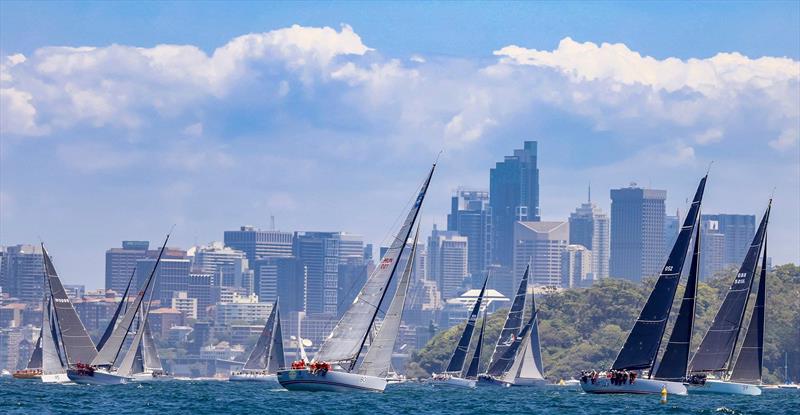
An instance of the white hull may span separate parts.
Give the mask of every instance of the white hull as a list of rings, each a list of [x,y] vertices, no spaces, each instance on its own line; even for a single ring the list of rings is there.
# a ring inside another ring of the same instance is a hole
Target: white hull
[[[778,390],[779,389],[796,390],[800,389],[800,385],[794,384],[781,384],[777,385]]]
[[[477,380],[471,379],[466,379],[455,377],[446,377],[448,378],[441,379],[431,378],[430,380],[431,384],[439,386],[457,387],[466,388],[476,388]]]
[[[517,378],[510,382],[486,375],[482,375],[478,377],[477,386],[481,387],[485,386],[514,387],[543,387],[549,385],[545,379]]]
[[[660,394],[663,388],[666,388],[669,395],[688,395],[687,387],[681,383],[677,382],[649,379],[636,379],[632,384],[628,383],[624,384],[612,384],[611,380],[604,377],[600,377],[593,384],[590,379],[585,382],[581,382],[581,387],[586,393],[603,394]]]
[[[267,374],[251,372],[237,372],[230,375],[229,381],[242,382],[260,382],[267,383],[271,387],[281,387],[276,374]]]
[[[171,381],[175,379],[171,376],[162,374],[154,376],[152,372],[144,372],[142,373],[138,373],[131,376],[130,379],[132,381],[142,383],[149,383],[156,382]]]
[[[56,374],[42,374],[41,379],[43,383],[59,383],[61,384],[66,383],[70,383],[72,382],[69,378],[66,373],[58,373]]]
[[[713,380],[708,380],[702,385],[688,384],[688,391],[693,394],[700,394],[704,393],[715,394],[724,394],[747,395],[756,396],[762,393],[761,389],[756,385],[733,382],[711,379]]]
[[[319,372],[313,373],[306,369],[292,369],[286,370],[278,371],[277,376],[280,385],[289,390],[298,391],[319,391],[340,392],[363,391],[383,392],[387,383],[386,379],[377,377],[345,372],[333,371],[329,371],[323,374]]]
[[[124,384],[128,382],[129,378],[99,369],[96,369],[92,374],[83,373],[73,370],[68,370],[69,379],[75,383],[79,384],[102,385]]]

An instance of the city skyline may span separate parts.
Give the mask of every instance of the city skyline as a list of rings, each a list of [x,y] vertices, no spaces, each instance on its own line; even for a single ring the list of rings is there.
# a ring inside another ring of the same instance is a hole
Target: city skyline
[[[522,24],[562,13],[573,19],[592,14],[596,6],[530,7],[518,17],[504,20],[513,29],[489,42],[476,34],[435,38],[426,32],[402,46],[403,32],[391,36],[346,7],[329,17],[299,7],[294,14],[280,6],[269,18],[226,14],[220,27],[198,36],[189,23],[168,29],[161,19],[181,11],[202,21],[216,9],[207,5],[193,12],[180,5],[154,5],[139,13],[150,29],[120,34],[107,28],[123,13],[98,4],[86,4],[83,11],[99,17],[97,27],[78,35],[62,26],[79,19],[77,10],[58,13],[58,5],[38,15],[43,34],[23,39],[19,28],[36,14],[3,4],[1,39],[3,123],[0,140],[0,245],[45,242],[65,282],[103,287],[105,251],[125,240],[158,241],[175,222],[173,246],[185,248],[223,239],[222,233],[247,224],[269,230],[272,215],[282,231],[348,231],[379,248],[437,152],[444,150],[422,217],[424,236],[434,224],[445,230],[453,191],[461,187],[489,190],[489,169],[528,140],[537,140],[541,221],[564,221],[585,199],[585,187],[591,182],[597,206],[611,213],[609,191],[631,183],[667,191],[666,212],[686,211],[685,201],[713,160],[703,212],[760,215],[776,187],[769,250],[775,264],[800,261],[800,160],[797,125],[800,46],[797,26],[776,24],[774,19],[798,17],[796,8],[768,6],[709,7],[693,21],[679,22],[679,15],[662,15],[665,25],[673,23],[695,34],[721,14],[732,24],[760,25],[752,16],[771,16],[762,36],[715,35],[683,43],[652,34],[640,19],[627,31],[596,22],[576,31],[574,24],[549,24],[541,33]],[[648,76],[637,77],[614,63],[615,56],[641,66]],[[613,6],[627,13],[658,9],[659,5]],[[733,70],[736,75],[707,78],[703,71],[709,68]],[[619,93],[609,101],[593,86],[597,82]],[[122,75],[109,68],[117,61],[128,62],[132,72]],[[110,96],[93,87],[96,79],[107,79]],[[579,56],[589,56],[602,66],[594,73]],[[501,23],[487,20],[481,26],[494,34]],[[670,73],[696,70],[701,74],[678,79]],[[432,18],[447,16],[447,5],[434,9]],[[412,21],[401,28],[426,28],[424,22]],[[113,94],[130,94],[127,102],[113,100]],[[751,72],[767,83],[755,86]],[[223,71],[215,75],[204,70],[210,66]],[[397,8],[379,6],[388,15]],[[51,88],[68,92],[53,95]]]

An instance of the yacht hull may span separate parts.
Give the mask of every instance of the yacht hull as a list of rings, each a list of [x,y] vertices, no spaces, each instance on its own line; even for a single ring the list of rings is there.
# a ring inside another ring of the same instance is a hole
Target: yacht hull
[[[547,380],[543,379],[518,378],[511,382],[506,381],[490,376],[483,375],[478,377],[477,386],[482,387],[486,386],[491,387],[493,386],[498,387],[543,387],[548,385]]]
[[[57,373],[55,374],[42,374],[41,379],[43,383],[60,383],[58,384],[68,383],[72,382],[66,373]]]
[[[238,372],[230,375],[229,381],[236,382],[261,382],[266,384],[271,387],[281,387],[276,374],[251,373],[245,372]]]
[[[690,394],[723,394],[746,395],[754,396],[761,395],[762,391],[757,385],[748,384],[711,379],[700,385],[688,384],[687,388]]]
[[[333,371],[313,373],[307,369],[291,369],[287,370],[278,371],[277,376],[280,385],[289,390],[296,391],[313,391],[346,392],[361,391],[384,392],[387,383],[386,379],[377,377],[345,372]]]
[[[128,382],[129,378],[109,372],[103,370],[97,369],[92,372],[80,371],[71,369],[67,371],[67,375],[71,381],[78,384],[101,385],[125,384]]]
[[[661,394],[662,389],[666,388],[668,394],[673,395],[688,395],[687,388],[684,384],[677,382],[649,379],[636,379],[633,383],[619,384],[612,384],[610,379],[603,377],[598,379],[593,383],[589,380],[581,382],[581,387],[586,393],[601,394]]]
[[[431,384],[438,386],[454,387],[467,388],[476,388],[477,380],[473,379],[467,379],[455,377],[449,377],[444,379],[431,379]]]
[[[151,383],[158,382],[171,381],[175,379],[171,376],[167,375],[154,375],[149,372],[139,373],[135,374],[130,377],[130,381],[141,383]]]
[[[17,371],[12,374],[14,379],[25,380],[40,380],[42,375],[41,371],[25,370],[23,371]]]

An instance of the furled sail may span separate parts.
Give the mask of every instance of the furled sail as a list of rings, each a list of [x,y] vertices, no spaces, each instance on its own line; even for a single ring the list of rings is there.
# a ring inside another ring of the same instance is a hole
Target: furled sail
[[[316,361],[339,362],[350,362],[348,370],[352,370],[370,331],[396,268],[406,246],[409,237],[423,202],[436,165],[434,164],[424,182],[415,201],[398,233],[383,257],[380,263],[369,277],[355,300],[344,314],[330,335],[321,346],[314,359]]]
[[[488,275],[485,280],[482,288],[469,316],[457,346],[451,358],[447,367],[446,372],[454,372],[461,373],[463,368],[466,356],[471,340],[477,318],[479,314],[481,305],[485,292],[486,284],[488,280]]]
[[[358,370],[362,374],[378,377],[387,377],[390,368],[392,355],[400,327],[406,298],[414,263],[419,233],[418,225],[405,268],[399,281],[393,298],[385,316],[380,330],[373,340]]]
[[[145,295],[153,285],[153,280],[170,235],[168,234],[162,246],[154,266],[142,289],[137,295],[131,305],[127,310],[122,319],[97,355],[91,363],[94,366],[113,366],[122,348],[126,338],[139,311]]]
[[[144,326],[144,334],[142,340],[143,358],[143,363],[144,369],[162,371],[163,369],[156,345],[148,322],[146,322]]]
[[[273,302],[273,306],[260,336],[259,337],[255,346],[243,367],[246,370],[265,370],[267,367],[268,359],[273,340],[275,325],[276,315],[278,311],[278,301]]]
[[[35,344],[34,349],[28,362],[25,369],[42,369],[42,335],[44,327],[42,327],[38,338]]]
[[[473,355],[469,366],[464,376],[465,378],[469,379],[473,379],[477,377],[484,335],[485,328],[487,317],[486,311],[484,311],[484,315]]]
[[[679,382],[686,378],[695,311],[695,297],[697,288],[700,256],[700,226],[697,226],[689,275],[687,281],[678,315],[663,356],[654,376],[657,379]]]
[[[765,236],[771,205],[770,201],[743,262],[722,304],[691,361],[690,366],[690,372],[705,372],[724,371],[728,370],[735,345],[737,341],[757,265],[760,252]]]
[[[135,266],[121,300],[108,324],[108,325],[101,338],[97,345],[97,350],[101,350],[112,333],[116,325],[117,321],[124,306],[127,300],[129,290],[132,284],[133,279],[135,275]]]
[[[634,370],[651,368],[655,360],[668,319],[694,229],[699,216],[699,212],[707,177],[706,175],[700,181],[688,213],[665,265],[649,297],[612,366],[615,370]]]
[[[742,382],[760,383],[762,379],[763,345],[764,337],[766,283],[767,267],[766,259],[767,257],[767,241],[765,235],[763,246],[762,260],[759,284],[756,296],[756,303],[753,309],[748,329],[737,360],[731,375],[731,380]]]
[[[494,376],[499,376],[506,372],[512,362],[503,360],[503,364],[498,364],[498,362],[508,348],[513,343],[514,337],[518,334],[521,329],[523,320],[523,311],[527,294],[529,271],[530,266],[528,266],[524,273],[513,302],[491,357],[487,374]]]
[[[43,256],[45,269],[49,281],[58,330],[68,364],[83,363],[91,362],[97,354],[96,347],[80,319],[66,293],[49,256],[42,243]]]

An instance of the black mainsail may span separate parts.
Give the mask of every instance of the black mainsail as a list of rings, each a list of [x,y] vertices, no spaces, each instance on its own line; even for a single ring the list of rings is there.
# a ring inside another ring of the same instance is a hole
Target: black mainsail
[[[699,211],[707,178],[707,174],[700,181],[687,216],[665,265],[649,297],[611,368],[617,370],[633,370],[648,369],[653,366],[668,319],[694,229],[699,216]]]
[[[500,364],[500,359],[511,345],[521,329],[523,320],[523,315],[528,285],[529,270],[530,266],[528,265],[524,273],[513,302],[491,357],[487,373],[492,376],[499,376],[506,372],[513,361],[504,360]]]
[[[483,342],[485,327],[487,319],[487,314],[485,309],[481,326],[472,359],[464,377],[467,379],[472,379],[476,378],[478,374],[478,370]]]
[[[733,281],[727,294],[710,327],[704,337],[690,364],[690,372],[711,372],[728,370],[741,327],[760,253],[765,236],[771,205],[771,199],[737,275]]]
[[[654,377],[656,379],[680,382],[686,377],[688,365],[692,332],[695,313],[695,299],[698,281],[700,252],[700,225],[696,228],[691,265],[679,312],[665,351]]]
[[[488,280],[488,275],[485,280],[482,288],[469,316],[465,327],[463,331],[457,346],[451,358],[447,367],[446,372],[455,373],[461,373],[463,368],[467,352],[471,341],[477,318],[480,312],[481,305],[485,292],[486,284]]]
[[[765,238],[763,244],[762,260],[760,278],[756,298],[756,303],[752,311],[752,314],[746,335],[733,370],[731,374],[731,380],[743,382],[760,383],[762,379],[763,345],[764,337],[766,281],[767,271],[767,242],[765,233]]]
[[[52,262],[43,244],[41,244],[46,275],[48,277],[58,330],[68,365],[91,362],[97,354],[97,349],[75,310],[65,291]]]

